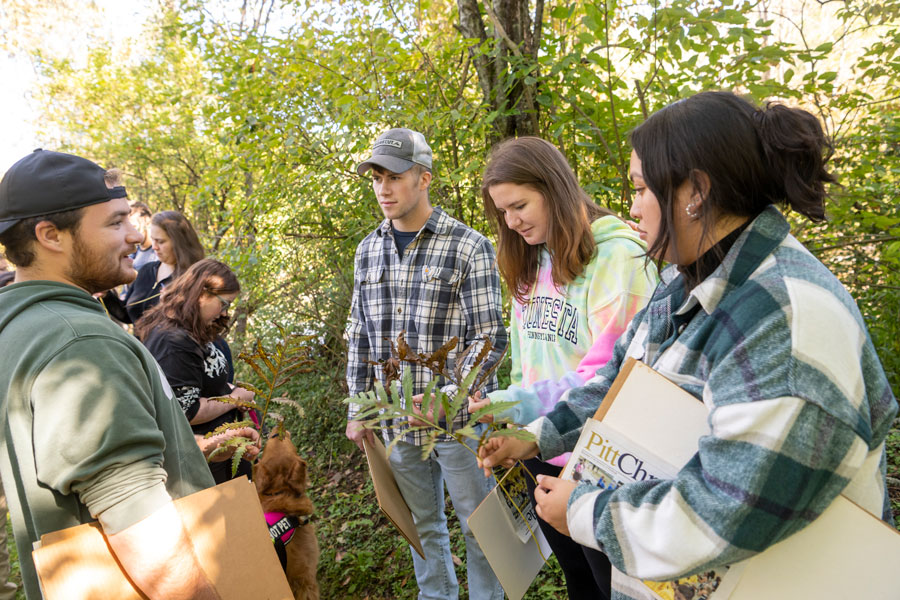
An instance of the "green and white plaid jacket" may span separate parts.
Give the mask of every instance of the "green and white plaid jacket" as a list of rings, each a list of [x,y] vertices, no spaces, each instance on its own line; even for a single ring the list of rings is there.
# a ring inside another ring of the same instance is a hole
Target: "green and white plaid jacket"
[[[811,523],[841,492],[871,512],[892,522],[885,486],[884,441],[898,407],[856,304],[837,279],[789,233],[789,224],[775,207],[769,207],[741,234],[717,269],[685,297],[684,279],[672,268],[667,269],[649,305],[636,317],[616,345],[612,359],[584,387],[571,390],[552,412],[528,426],[538,437],[542,456],[555,456],[574,448],[583,423],[596,411],[626,356],[643,361],[704,402],[708,409],[711,434],[700,439],[698,452],[673,480],[645,481],[602,492],[582,482],[570,497],[566,520],[575,541],[606,552],[615,568],[636,578],[664,581],[733,563],[760,552]],[[613,598],[631,598],[614,581]]]

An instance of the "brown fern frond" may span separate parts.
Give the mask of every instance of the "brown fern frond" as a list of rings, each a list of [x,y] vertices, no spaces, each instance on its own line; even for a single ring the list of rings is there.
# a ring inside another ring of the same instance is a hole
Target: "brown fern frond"
[[[259,388],[249,382],[239,381],[235,380],[233,384],[237,387],[240,387],[252,392],[256,395],[261,397],[265,395]]]
[[[264,381],[267,386],[271,386],[272,382],[259,364],[257,364],[256,355],[247,355],[241,352],[240,358],[253,369],[254,372]]]
[[[489,355],[493,348],[493,345],[488,335],[484,334],[483,339],[484,343],[479,353],[476,357],[473,366],[478,366],[482,365]]]
[[[436,351],[429,356],[426,361],[428,367],[435,372],[444,372],[446,362],[449,354],[457,345],[459,340],[457,336],[454,336]]]
[[[266,351],[262,344],[261,340],[257,339],[256,343],[257,351],[257,356],[264,362],[271,373],[274,374],[278,371],[274,365],[271,361],[269,355]]]
[[[399,360],[405,360],[407,356],[414,354],[412,351],[405,338],[405,331],[401,331],[397,338],[397,352]]]
[[[495,362],[493,362],[489,368],[481,372],[471,391],[473,394],[478,391],[481,390],[490,379],[502,362],[509,349],[508,344],[507,346]]]
[[[463,367],[467,357],[474,347],[473,343],[461,351],[455,358],[454,371],[453,373],[454,377],[452,381],[457,384],[464,378]]]
[[[207,399],[221,402],[241,408],[262,410],[260,409],[263,408],[254,401],[245,401],[229,396],[218,396],[209,398]]]

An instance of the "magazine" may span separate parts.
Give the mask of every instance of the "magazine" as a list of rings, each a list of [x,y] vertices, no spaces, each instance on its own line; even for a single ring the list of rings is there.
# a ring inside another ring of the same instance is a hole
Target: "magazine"
[[[503,500],[506,509],[504,512],[511,526],[522,543],[526,542],[533,537],[535,531],[539,529],[536,510],[530,501],[525,478],[531,476],[521,463],[517,463],[514,467],[507,472],[497,485],[501,490],[500,496]]]
[[[635,450],[635,444],[630,444],[626,438],[602,422],[591,418],[584,426],[579,440],[560,478],[578,482],[587,481],[601,489],[616,489],[622,484],[651,479],[671,479],[677,474],[677,470],[662,459],[643,449]]]

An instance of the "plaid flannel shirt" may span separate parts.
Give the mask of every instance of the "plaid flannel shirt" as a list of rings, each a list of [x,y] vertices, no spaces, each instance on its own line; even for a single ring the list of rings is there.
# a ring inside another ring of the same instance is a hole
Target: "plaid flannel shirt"
[[[448,355],[448,371],[454,368],[457,356],[469,345],[478,344],[466,358],[465,374],[476,356],[485,334],[493,341],[494,349],[484,368],[496,361],[507,345],[507,332],[502,321],[500,284],[493,247],[485,237],[435,207],[428,220],[400,257],[391,232],[390,220],[386,220],[360,243],[355,254],[354,284],[348,333],[347,385],[351,396],[371,388],[376,376],[384,383],[382,369],[366,363],[391,357],[390,344],[404,330],[410,349],[423,355],[433,352],[455,336],[459,338],[458,346]],[[404,363],[402,369],[412,369],[414,394],[423,393],[432,373],[426,369]],[[452,421],[454,429],[464,426],[470,418],[465,405]],[[424,442],[422,432],[406,433],[405,441],[418,445]],[[437,383],[444,392],[452,395],[456,388],[442,379]],[[386,440],[400,434],[401,428],[396,426],[384,432]],[[496,377],[492,377],[483,391],[488,392],[496,388]],[[351,403],[347,418],[353,419],[359,408]]]
[[[704,402],[709,411],[710,434],[699,439],[699,451],[673,480],[645,481],[602,492],[582,482],[568,500],[567,522],[574,540],[606,552],[615,568],[633,577],[663,581],[733,563],[760,552],[815,520],[840,492],[886,521],[892,521],[884,480],[886,464],[884,442],[898,407],[855,302],[836,278],[789,233],[789,224],[777,209],[769,207],[741,234],[716,271],[686,295],[683,279],[670,267],[646,309],[637,315],[617,344],[612,358],[585,387],[569,391],[553,412],[529,425],[544,455],[554,456],[575,446],[582,424],[596,411],[626,356],[642,360]],[[628,579],[614,572],[614,599],[641,597]]]

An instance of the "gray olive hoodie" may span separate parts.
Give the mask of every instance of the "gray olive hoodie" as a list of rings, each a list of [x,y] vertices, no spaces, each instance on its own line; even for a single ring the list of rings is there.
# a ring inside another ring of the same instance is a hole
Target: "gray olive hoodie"
[[[31,281],[0,288],[0,471],[9,504],[28,599],[41,598],[31,556],[32,545],[42,534],[98,519],[106,534],[116,533],[145,518],[173,498],[181,497],[214,485],[212,478],[187,422],[155,360],[142,344],[110,320],[100,303],[83,290],[67,284],[47,281]]]

